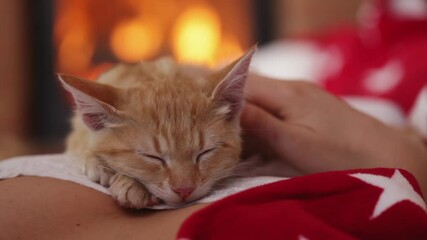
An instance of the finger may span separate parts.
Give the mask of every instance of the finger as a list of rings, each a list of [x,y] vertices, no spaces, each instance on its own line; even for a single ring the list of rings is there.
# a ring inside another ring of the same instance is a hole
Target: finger
[[[248,79],[245,89],[245,97],[247,101],[252,103],[262,108],[278,118],[284,120],[292,111],[292,106],[298,101],[297,97],[300,96],[301,88],[303,84],[301,81],[286,81],[263,77],[255,75],[251,75]]]
[[[245,96],[248,101],[257,105],[269,111],[273,109],[281,108],[280,98],[283,94],[283,90],[284,86],[282,81],[268,78],[255,75],[249,75],[245,88]]]
[[[283,137],[286,126],[283,122],[264,110],[252,104],[247,103],[244,108],[241,117],[241,123],[243,130],[244,134],[248,135],[254,138],[259,139],[263,144],[271,145],[274,149],[280,141],[278,140]]]

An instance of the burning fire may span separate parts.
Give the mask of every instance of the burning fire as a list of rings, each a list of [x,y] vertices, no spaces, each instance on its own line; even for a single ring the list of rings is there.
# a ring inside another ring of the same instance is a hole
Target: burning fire
[[[70,31],[65,34],[62,40],[59,45],[58,49],[59,59],[58,63],[60,69],[64,69],[70,72],[78,72],[82,70],[87,68],[91,63],[91,59],[93,54],[95,45],[87,32],[83,29],[76,29],[76,31]]]
[[[94,52],[95,46],[94,38],[87,22],[89,21],[88,16],[83,13],[80,9],[84,3],[82,0],[78,0],[74,2],[74,8],[69,6],[70,2],[64,1],[63,2],[62,8],[58,9],[57,13],[59,17],[55,23],[55,42],[57,46],[58,56],[57,64],[59,65],[59,70],[65,70],[69,72],[78,72],[86,68],[91,64],[91,60]]]
[[[144,59],[151,58],[157,54],[162,46],[162,35],[157,26],[151,21],[144,21],[144,19],[133,19],[135,20],[124,21],[118,24],[113,30],[110,40],[110,44],[113,52],[120,60],[127,62],[135,62]]]
[[[150,0],[132,1],[133,5],[145,3],[144,7],[132,15],[114,15],[113,20],[109,19],[107,27],[102,26],[100,30],[97,24],[104,24],[102,16],[94,19],[89,3],[93,1],[76,0],[72,1],[60,0],[59,8],[55,26],[55,37],[57,48],[57,70],[72,73],[83,73],[93,69],[95,65],[104,62],[111,62],[115,59],[126,62],[135,62],[146,59],[151,59],[164,54],[172,54],[179,62],[209,65],[214,65],[238,56],[243,53],[238,39],[234,35],[224,32],[222,20],[214,8],[208,5],[194,5],[186,6],[184,11],[176,11],[173,17],[169,16],[172,11],[159,11],[165,12],[165,16],[149,15],[143,13]],[[100,13],[104,10],[96,8],[106,5],[100,4],[94,9]],[[126,5],[127,1],[121,1],[116,3]]]
[[[219,18],[213,10],[204,6],[197,6],[184,11],[178,19],[173,31],[173,51],[178,61],[192,63],[213,64],[215,61],[215,53],[221,41],[221,23]]]

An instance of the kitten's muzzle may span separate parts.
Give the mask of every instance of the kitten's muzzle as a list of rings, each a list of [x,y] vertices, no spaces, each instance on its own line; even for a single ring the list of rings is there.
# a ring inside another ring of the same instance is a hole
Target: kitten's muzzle
[[[172,189],[183,201],[187,200],[185,199],[191,195],[191,194],[195,189],[195,187],[184,187],[180,188],[172,188]]]

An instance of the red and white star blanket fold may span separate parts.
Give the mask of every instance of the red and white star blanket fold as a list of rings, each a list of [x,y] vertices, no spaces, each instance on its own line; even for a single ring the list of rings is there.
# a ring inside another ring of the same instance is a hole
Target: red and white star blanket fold
[[[258,239],[385,239],[427,239],[427,220],[426,205],[421,195],[419,187],[414,177],[402,169],[370,169],[328,172],[298,177],[254,188],[229,197],[219,201],[206,208],[195,213],[184,222],[176,239],[183,240],[213,239],[217,240],[226,239]]]

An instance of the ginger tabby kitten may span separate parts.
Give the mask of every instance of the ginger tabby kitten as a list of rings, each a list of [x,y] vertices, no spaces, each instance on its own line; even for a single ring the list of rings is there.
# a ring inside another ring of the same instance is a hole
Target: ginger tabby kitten
[[[73,129],[68,138],[66,152],[77,157],[84,172],[94,181],[108,187],[113,198],[123,207],[140,209],[161,202],[175,206],[196,200],[208,194],[216,183],[230,175],[239,163],[241,144],[239,118],[243,103],[243,90],[250,62],[255,51],[254,47],[238,60],[219,71],[177,64],[172,59],[164,58],[151,62],[142,62],[135,64],[119,64],[103,74],[96,81],[89,81],[68,75],[58,74],[65,89],[71,93],[76,104],[76,113],[72,120]]]

